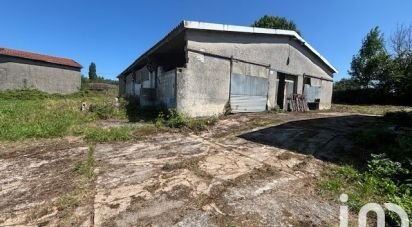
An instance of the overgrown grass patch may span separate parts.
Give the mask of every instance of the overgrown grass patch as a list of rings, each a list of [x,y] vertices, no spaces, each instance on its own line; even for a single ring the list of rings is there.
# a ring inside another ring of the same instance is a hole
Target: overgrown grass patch
[[[336,104],[332,104],[332,107],[330,111],[341,112],[357,113],[364,114],[379,115],[383,115],[389,112],[404,111],[412,109],[410,107],[402,106],[379,105],[350,105]]]
[[[353,134],[354,144],[354,150],[353,155],[361,156],[368,155],[368,159],[363,159],[353,165],[332,166],[327,170],[323,180],[319,184],[321,193],[331,198],[338,199],[340,194],[345,193],[349,196],[349,206],[356,212],[367,203],[375,203],[382,204],[387,202],[391,202],[401,206],[412,218],[412,131],[410,127],[405,127],[410,119],[403,113],[387,115],[382,122],[363,126]],[[396,214],[387,211],[388,220],[394,225],[398,225],[400,221]]]
[[[57,95],[49,94],[33,90],[24,90],[22,91],[12,91],[0,92],[0,141],[15,141],[33,138],[48,138],[61,137],[74,134],[79,134],[77,129],[91,125],[99,119],[126,119],[126,112],[122,106],[114,107],[114,99],[115,95],[114,91],[96,92],[90,91],[85,91],[70,95]],[[82,102],[95,105],[95,111],[89,112],[81,112],[80,107]],[[85,132],[88,130],[79,130]]]
[[[82,124],[93,121],[94,117],[90,115],[86,115],[77,110],[74,109],[74,103],[70,101],[63,101],[58,103],[36,100],[27,100],[5,101],[1,100],[0,103],[0,140],[10,140],[14,141],[22,139],[33,138],[43,138],[60,137],[69,134],[71,127],[77,124]]]
[[[158,127],[164,127],[184,129],[188,129],[197,132],[207,129],[209,126],[213,125],[219,120],[215,117],[203,118],[192,118],[183,113],[180,112],[175,109],[169,109],[165,115],[163,112],[159,113],[159,114],[155,121],[155,125]]]
[[[88,179],[92,178],[94,174],[94,170],[96,163],[94,155],[94,147],[90,147],[86,157],[84,160],[80,160],[75,163],[74,166],[75,171],[79,172],[81,175]]]
[[[329,169],[327,174],[319,184],[320,192],[325,196],[337,202],[340,195],[344,193],[348,195],[349,198],[348,205],[354,212],[358,212],[362,206],[368,203],[377,203],[383,205],[384,203],[391,202],[400,206],[408,213],[409,217],[412,217],[412,200],[411,187],[405,184],[400,183],[392,178],[378,176],[376,173],[371,170],[364,172],[358,170],[350,166],[334,166]],[[393,213],[387,212],[388,218],[393,224],[400,223],[399,218]]]
[[[129,127],[107,128],[109,129],[101,128],[96,128],[92,127],[85,130],[85,140],[89,142],[106,142],[125,141],[130,140],[133,138],[132,131]]]

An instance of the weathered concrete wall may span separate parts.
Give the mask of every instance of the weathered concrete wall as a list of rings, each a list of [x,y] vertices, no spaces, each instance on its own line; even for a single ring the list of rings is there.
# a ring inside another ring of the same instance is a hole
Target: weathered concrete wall
[[[126,97],[135,96],[134,88],[134,84],[133,73],[131,73],[125,77],[125,95]]]
[[[125,78],[119,78],[119,96],[121,97],[125,97],[126,87],[125,87],[126,85]]]
[[[188,38],[187,48],[208,53],[226,56],[230,56],[247,61],[270,65],[272,69],[277,70],[270,74],[269,79],[268,108],[273,108],[276,104],[278,83],[276,71],[296,76],[295,77],[297,93],[302,94],[303,90],[303,76],[304,74],[326,79],[321,81],[322,85],[322,91],[320,109],[327,109],[331,107],[332,86],[332,82],[325,80],[331,80],[333,73],[329,68],[324,65],[322,61],[302,45],[293,40],[288,37],[275,37],[271,35],[256,35],[252,36],[247,34],[207,31],[189,30],[186,37]],[[191,73],[195,74],[196,67],[192,67]],[[203,72],[205,68],[200,68],[199,71]],[[200,60],[203,57],[195,57]]]
[[[320,87],[320,92],[315,95],[316,97],[312,96],[315,94],[309,95],[309,99],[312,98],[320,98],[319,109],[330,109],[331,105],[333,89],[333,82],[329,81],[322,80],[315,78],[310,78],[310,87]]]
[[[79,91],[81,86],[81,78],[80,69],[75,68],[44,63],[29,60],[0,56],[0,90],[10,90],[33,89],[37,89],[48,93],[69,94]]]
[[[329,81],[322,80],[321,83],[321,88],[322,86],[321,93],[319,109],[323,110],[326,109],[330,109],[331,107],[332,98],[333,90],[333,82]]]
[[[232,56],[244,60],[271,65],[271,68],[286,73],[296,75],[302,75],[305,73],[309,75],[330,79],[333,73],[315,56],[307,49],[295,41],[285,36],[261,35],[253,35],[237,33],[219,32],[210,31],[188,30],[186,36],[188,40],[187,45],[188,49],[203,50],[203,51],[228,56]]]
[[[191,52],[188,52],[188,61],[187,68],[179,69],[177,73],[177,109],[192,116],[206,116],[217,115],[223,113],[225,104],[228,102],[230,81],[230,61],[224,59],[206,56],[204,55]]]
[[[278,85],[279,81],[277,77],[277,72],[272,70],[271,69],[269,76],[269,82],[268,97],[268,101],[267,105],[269,110],[274,108],[277,104],[277,97]]]
[[[176,108],[176,69],[165,72],[158,70],[158,78],[157,95],[157,99],[158,103],[166,107],[167,108]]]
[[[126,97],[138,97],[140,94],[140,90],[143,88],[154,88],[155,80],[154,76],[150,76],[150,72],[148,71],[147,67],[143,67],[125,76],[126,77],[119,78],[119,91],[121,96]]]

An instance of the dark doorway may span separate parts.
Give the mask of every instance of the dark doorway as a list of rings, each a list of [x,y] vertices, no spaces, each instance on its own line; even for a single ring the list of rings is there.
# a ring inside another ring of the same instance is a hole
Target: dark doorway
[[[297,76],[282,73],[278,73],[278,78],[279,84],[278,82],[277,99],[277,104],[280,108],[281,109],[286,110],[288,109],[287,102],[287,97],[297,93]]]

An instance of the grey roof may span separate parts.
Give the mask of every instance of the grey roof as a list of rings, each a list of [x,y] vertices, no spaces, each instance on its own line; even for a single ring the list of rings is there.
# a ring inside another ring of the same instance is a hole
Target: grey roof
[[[254,34],[259,34],[278,35],[294,37],[303,45],[307,48],[316,56],[335,73],[339,71],[325,58],[318,52],[309,44],[298,34],[294,31],[289,30],[273,29],[262,28],[254,27],[241,26],[211,23],[195,21],[183,21],[160,41],[154,46],[142,55],[131,65],[124,71],[119,75],[119,77],[136,63],[145,58],[145,57],[153,52],[166,41],[175,35],[186,29],[201,30],[215,31],[230,32],[247,33]]]

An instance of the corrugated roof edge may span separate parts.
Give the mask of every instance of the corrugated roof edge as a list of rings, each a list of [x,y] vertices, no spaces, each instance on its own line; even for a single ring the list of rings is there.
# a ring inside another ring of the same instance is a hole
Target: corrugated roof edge
[[[57,65],[67,66],[81,69],[83,66],[76,61],[72,59],[61,57],[59,57],[43,54],[20,50],[12,49],[8,48],[0,47],[0,55],[5,56],[13,57],[17,58],[26,59],[43,62],[52,64]]]
[[[128,67],[117,76],[119,78],[126,72],[134,65],[159,46],[166,40],[174,33],[183,28],[186,29],[191,29],[206,30],[217,31],[240,32],[244,33],[267,34],[279,35],[292,36],[298,40],[322,61],[335,73],[338,73],[338,70],[325,58],[318,52],[309,44],[298,34],[294,31],[289,30],[273,29],[262,28],[231,25],[213,23],[194,21],[188,21],[184,20],[163,38],[138,58]]]
[[[203,22],[195,21],[184,21],[183,23],[185,28],[192,29],[207,30],[218,31],[239,32],[244,33],[267,34],[280,35],[293,36],[298,40],[318,57],[329,67],[336,73],[338,73],[337,69],[325,58],[318,52],[309,44],[298,34],[294,31],[289,30],[273,29],[262,28],[231,25],[212,23]]]

